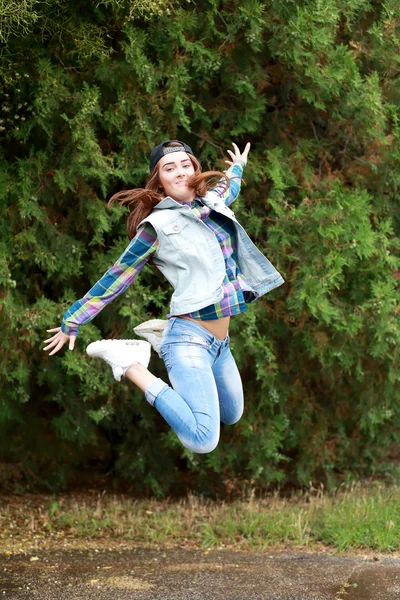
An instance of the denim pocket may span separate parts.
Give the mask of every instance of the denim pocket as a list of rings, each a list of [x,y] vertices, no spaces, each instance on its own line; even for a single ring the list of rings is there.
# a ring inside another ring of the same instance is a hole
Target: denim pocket
[[[208,349],[211,348],[212,343],[200,335],[184,333],[180,334],[177,333],[175,336],[170,336],[167,343],[173,344],[194,345],[201,346]]]

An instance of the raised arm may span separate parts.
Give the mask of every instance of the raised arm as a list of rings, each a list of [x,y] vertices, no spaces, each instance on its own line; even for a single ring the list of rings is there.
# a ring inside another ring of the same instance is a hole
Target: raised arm
[[[241,180],[244,168],[247,163],[248,154],[250,149],[250,143],[247,143],[245,149],[242,154],[237,145],[233,143],[234,152],[227,150],[227,152],[230,156],[232,160],[230,161],[225,161],[230,167],[225,173],[230,182],[229,187],[226,186],[224,181],[218,182],[216,186],[208,191],[208,194],[217,194],[219,198],[223,199],[224,203],[228,206],[238,197],[241,186]]]
[[[50,355],[56,354],[69,339],[69,350],[74,348],[75,340],[80,326],[90,322],[105,306],[122,293],[129,287],[156,250],[158,243],[155,231],[150,224],[146,224],[134,237],[124,252],[116,262],[88,292],[84,297],[74,303],[64,314],[61,326],[47,331],[55,334],[46,340],[44,350],[51,350]]]

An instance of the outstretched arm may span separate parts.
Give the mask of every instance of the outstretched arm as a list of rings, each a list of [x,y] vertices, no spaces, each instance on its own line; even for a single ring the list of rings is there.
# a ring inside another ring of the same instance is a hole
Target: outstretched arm
[[[77,301],[68,309],[64,315],[61,326],[47,331],[55,334],[44,341],[46,345],[44,350],[52,350],[48,355],[53,355],[61,349],[65,343],[69,341],[69,350],[73,349],[80,325],[84,325],[93,319],[104,307],[128,288],[157,249],[158,241],[154,229],[150,224],[146,224],[131,241],[127,248],[117,261],[89,291],[84,297]]]
[[[227,150],[227,152],[230,156],[232,159],[232,161],[225,161],[227,164],[232,165],[236,162],[240,161],[244,162],[245,166],[247,164],[248,154],[250,150],[251,145],[249,141],[246,145],[245,149],[242,154],[238,147],[235,143],[232,143],[232,144],[234,148],[234,152],[230,151],[232,150]]]
[[[218,195],[228,207],[236,199],[239,194],[241,186],[241,179],[243,172],[243,170],[247,163],[248,154],[250,149],[250,143],[247,143],[244,151],[242,153],[234,142],[233,145],[234,151],[228,150],[227,151],[231,158],[231,161],[227,160],[225,161],[230,167],[225,173],[230,182],[229,186],[226,186],[225,181],[221,180],[214,188],[210,189],[208,193],[213,193]]]

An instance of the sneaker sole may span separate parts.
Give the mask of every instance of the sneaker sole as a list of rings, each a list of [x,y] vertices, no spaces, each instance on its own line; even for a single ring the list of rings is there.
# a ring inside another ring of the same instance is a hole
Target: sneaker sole
[[[86,353],[90,356],[98,356],[98,353],[101,353],[109,347],[114,342],[125,342],[126,345],[133,345],[138,347],[142,346],[144,350],[150,344],[147,342],[142,340],[122,339],[114,340],[110,339],[108,340],[100,340],[93,342],[88,345],[86,349]]]
[[[155,334],[159,333],[161,334],[164,330],[167,324],[167,320],[156,319],[152,319],[142,323],[132,329],[137,335],[141,335],[143,333],[155,333]]]

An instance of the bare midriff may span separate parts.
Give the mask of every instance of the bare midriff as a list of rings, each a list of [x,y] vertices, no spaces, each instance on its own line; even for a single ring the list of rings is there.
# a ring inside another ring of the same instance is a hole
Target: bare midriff
[[[214,320],[208,320],[206,321],[194,319],[190,317],[184,315],[180,315],[179,318],[183,318],[193,322],[205,328],[206,329],[221,341],[225,339],[228,333],[230,318],[229,316]]]

